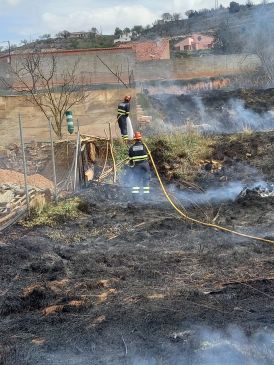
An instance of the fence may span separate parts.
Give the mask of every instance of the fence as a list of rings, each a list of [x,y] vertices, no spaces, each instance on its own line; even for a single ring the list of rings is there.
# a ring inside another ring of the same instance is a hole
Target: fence
[[[100,164],[104,165],[109,137],[104,138],[87,136],[80,137],[80,124],[79,122],[75,132],[70,139],[68,138],[58,141],[53,141],[53,136],[51,122],[48,120],[48,139],[44,141],[34,142],[25,137],[24,132],[24,116],[18,115],[18,130],[17,132],[20,136],[20,144],[14,143],[5,148],[0,148],[0,232],[12,224],[16,222],[25,215],[30,214],[31,208],[40,208],[40,204],[53,200],[57,201],[64,196],[73,193],[83,186],[86,186],[86,182],[93,179],[95,162],[100,171]],[[107,123],[109,128],[111,123]]]
[[[36,200],[41,202],[41,199],[47,201],[51,199],[57,200],[60,191],[65,188],[67,191],[71,191],[77,187],[73,180],[73,164],[75,164],[75,141],[67,140],[59,142],[53,142],[51,123],[48,123],[48,140],[41,142],[33,142],[25,140],[24,131],[24,119],[20,114],[18,117],[18,133],[20,136],[20,144],[14,143],[5,148],[2,147],[0,153],[0,231],[15,222],[25,214],[30,214],[31,207],[35,205]]]

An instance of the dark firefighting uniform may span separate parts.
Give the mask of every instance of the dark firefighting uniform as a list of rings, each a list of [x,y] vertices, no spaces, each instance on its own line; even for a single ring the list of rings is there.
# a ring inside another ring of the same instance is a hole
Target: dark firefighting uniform
[[[121,102],[118,106],[118,112],[117,117],[118,123],[121,133],[123,140],[126,141],[128,140],[127,128],[127,124],[126,119],[129,115],[130,109],[130,103],[128,102]]]
[[[148,156],[147,151],[145,147],[141,141],[136,141],[134,145],[130,147],[129,152],[130,165],[133,167],[133,172],[131,184],[132,188],[132,193],[137,194],[141,192],[145,194],[150,193],[150,189],[149,185],[150,179],[150,167],[148,161]]]

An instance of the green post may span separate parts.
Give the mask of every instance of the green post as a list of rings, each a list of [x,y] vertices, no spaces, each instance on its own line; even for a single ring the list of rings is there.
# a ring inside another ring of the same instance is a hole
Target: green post
[[[67,111],[65,112],[67,123],[67,129],[70,134],[72,134],[74,131],[74,125],[72,113],[71,111]]]

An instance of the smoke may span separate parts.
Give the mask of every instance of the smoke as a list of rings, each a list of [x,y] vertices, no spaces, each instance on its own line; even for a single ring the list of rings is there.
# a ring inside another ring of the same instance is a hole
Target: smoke
[[[273,186],[266,182],[260,179],[256,169],[255,169],[239,164],[237,168],[245,174],[245,182],[241,181],[231,181],[220,186],[215,186],[203,191],[191,191],[186,188],[182,190],[174,184],[167,185],[167,189],[170,195],[183,204],[185,208],[195,205],[216,204],[236,200],[240,195],[244,196],[244,194],[248,189],[252,190],[257,189],[258,194],[262,197],[267,197],[273,194]],[[131,186],[140,186],[140,179],[134,175],[134,171],[129,168],[120,176],[119,183],[120,185],[128,189],[129,194],[129,198],[139,198],[136,196],[133,197],[130,193]],[[158,185],[152,185],[150,194],[145,198],[140,196],[140,202],[145,204],[158,203],[163,203],[167,201],[164,195],[161,191]]]
[[[178,98],[172,95],[162,94],[155,98],[161,103],[163,110],[168,110],[163,121],[159,119],[153,121],[153,134],[171,133],[178,132],[186,132],[190,126],[196,131],[201,133],[224,134],[237,133],[245,131],[265,131],[274,130],[274,109],[259,114],[252,110],[247,108],[242,100],[233,98],[227,101],[218,100],[218,95],[212,106],[210,101],[204,102],[201,96],[194,95],[192,96],[182,96]]]
[[[273,195],[273,185],[269,184],[264,181],[258,180],[255,182],[247,184],[239,181],[230,182],[223,186],[219,187],[210,188],[202,192],[196,192],[184,190],[184,191],[179,190],[176,186],[172,185],[168,187],[169,192],[179,200],[182,202],[185,207],[192,205],[215,204],[224,202],[229,201],[233,201],[241,195],[244,196],[244,192],[248,190],[256,190],[258,194],[262,197],[267,197]]]
[[[246,364],[255,365],[270,364],[274,357],[273,346],[273,341],[274,339],[273,334],[265,332],[259,332],[249,338],[237,327],[230,327],[226,333],[219,331],[212,331],[208,329],[203,329],[200,334],[200,348],[195,356],[194,356],[196,363],[207,365],[219,365],[220,363],[230,365],[237,365]]]
[[[77,354],[69,348],[65,350],[46,353],[46,357],[44,361],[40,358],[39,364],[43,365],[50,364],[71,365],[107,364],[116,365],[126,364],[129,365],[157,365],[161,364],[170,365],[273,365],[274,361],[274,332],[266,328],[255,332],[247,336],[241,328],[234,326],[230,326],[226,329],[220,330],[213,329],[209,327],[195,327],[193,326],[180,332],[171,333],[169,338],[159,338],[155,345],[143,343],[142,347],[139,340],[137,345],[135,345],[133,338],[128,349],[129,352],[124,362],[121,357],[121,352],[114,347],[112,352],[111,344],[107,351],[101,353],[90,352],[86,349]],[[27,359],[32,361],[32,355]],[[28,361],[22,364],[32,363]],[[98,362],[98,357],[102,360]]]
[[[273,365],[274,359],[274,336],[273,332],[266,330],[256,332],[248,337],[244,333],[239,327],[232,326],[223,331],[214,330],[210,328],[203,328],[178,333],[176,338],[179,344],[181,340],[181,354],[172,355],[167,353],[168,361],[163,363],[170,365],[260,365]],[[148,359],[137,358],[133,359],[130,365],[155,365],[159,363],[155,357]],[[189,354],[183,353],[185,348]],[[189,337],[184,337],[186,332]]]
[[[248,129],[255,131],[259,131],[274,130],[274,115],[273,111],[266,112],[262,114],[258,114],[250,109],[245,108],[243,101],[237,100],[231,100],[228,107],[229,119],[231,123],[232,131],[240,131]]]
[[[240,181],[230,182],[225,186],[217,188],[211,188],[203,192],[196,192],[180,191],[173,186],[168,190],[177,197],[176,198],[180,200],[184,205],[186,207],[193,204],[197,204],[200,205],[210,203],[218,203],[226,201],[235,200],[237,197],[245,187]]]
[[[272,7],[265,6],[259,7],[254,9],[253,14],[252,28],[251,26],[250,29],[244,29],[242,36],[243,51],[247,53],[252,53],[256,55],[260,62],[260,67],[258,73],[261,79],[261,83],[268,87],[273,85],[274,79],[274,57],[273,34],[274,30],[273,17],[273,4],[268,4]]]

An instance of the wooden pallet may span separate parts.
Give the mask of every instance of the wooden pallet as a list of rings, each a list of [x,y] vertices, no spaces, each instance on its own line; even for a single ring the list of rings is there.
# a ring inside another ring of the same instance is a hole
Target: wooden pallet
[[[0,232],[7,228],[13,224],[14,224],[20,219],[27,213],[27,201],[26,194],[22,195],[24,196],[18,195],[17,195],[10,201],[11,207],[11,211],[6,213],[0,211]],[[29,196],[30,202],[36,195],[40,193],[40,192],[30,188],[29,192]],[[1,213],[5,215],[1,217]]]

